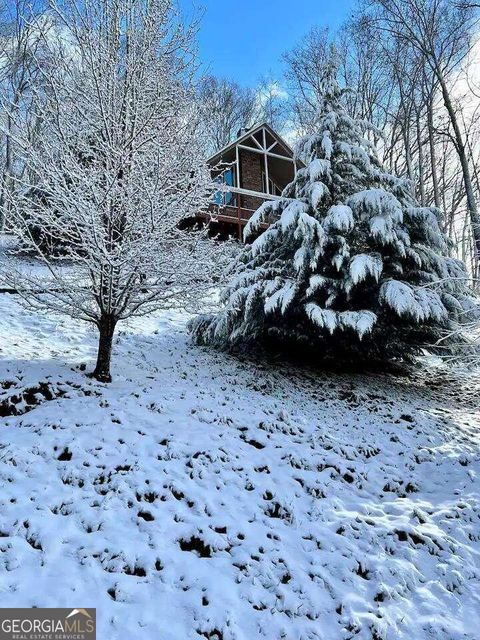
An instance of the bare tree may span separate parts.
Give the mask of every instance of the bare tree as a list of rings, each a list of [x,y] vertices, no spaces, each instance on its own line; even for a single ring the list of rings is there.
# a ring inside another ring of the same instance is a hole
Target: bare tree
[[[371,24],[360,15],[349,20],[341,30],[337,37],[337,49],[341,56],[340,74],[344,85],[350,88],[350,92],[346,96],[346,102],[349,113],[353,117],[365,120],[373,124],[375,128],[366,133],[375,145],[382,141],[379,132],[383,132],[384,138],[384,153],[389,148],[385,143],[387,139],[387,129],[395,103],[395,86],[392,82],[391,75],[388,70],[389,64],[383,45],[373,31]]]
[[[253,125],[256,99],[254,90],[243,88],[235,82],[227,79],[217,78],[213,76],[204,77],[199,86],[199,98],[204,110],[204,119],[206,135],[209,141],[209,151],[213,153],[230,143],[236,136],[240,129]]]
[[[0,231],[3,230],[5,220],[8,219],[9,193],[14,185],[13,175],[23,170],[23,166],[19,165],[19,160],[15,146],[15,129],[20,125],[24,132],[28,129],[33,133],[38,123],[32,122],[30,103],[34,87],[38,89],[41,75],[40,68],[45,51],[43,45],[45,35],[50,27],[44,0],[15,0],[1,9],[0,16],[1,31],[0,40],[0,100],[2,108],[2,166],[0,172]]]
[[[281,86],[278,80],[271,76],[267,75],[259,80],[255,90],[255,101],[254,116],[255,122],[266,122],[277,131],[282,132],[285,126],[287,119],[287,94]]]
[[[452,96],[449,79],[465,59],[470,49],[474,27],[477,23],[476,7],[469,4],[459,4],[449,0],[370,0],[368,4],[371,18],[378,29],[401,42],[407,47],[412,47],[422,56],[438,84],[439,89],[452,131],[452,138],[461,168],[474,243],[474,252],[477,269],[480,256],[480,217],[472,177],[472,161],[467,146],[464,132]]]
[[[198,135],[199,123],[192,82],[196,62],[192,56],[193,31],[181,25],[169,0],[65,0],[51,3],[55,18],[62,26],[71,55],[54,59],[60,73],[44,70],[48,91],[35,95],[34,108],[44,119],[43,135],[33,140],[25,137],[20,141],[31,181],[23,180],[13,199],[17,231],[42,260],[49,274],[45,278],[31,272],[4,273],[2,277],[15,287],[30,306],[66,314],[97,326],[99,334],[98,358],[93,376],[102,381],[109,381],[113,335],[118,323],[128,318],[145,315],[157,309],[191,305],[203,295],[220,267],[222,251],[199,234],[179,229],[179,222],[206,206],[210,188],[210,176],[204,161],[204,144]],[[30,221],[65,242],[72,268],[66,269],[62,262],[46,254],[31,231]]]
[[[286,65],[286,78],[290,100],[291,116],[292,122],[297,133],[303,135],[314,132],[318,117],[318,111],[322,96],[322,80],[324,69],[330,54],[330,37],[328,29],[312,28],[293,50],[284,54],[283,58]]]

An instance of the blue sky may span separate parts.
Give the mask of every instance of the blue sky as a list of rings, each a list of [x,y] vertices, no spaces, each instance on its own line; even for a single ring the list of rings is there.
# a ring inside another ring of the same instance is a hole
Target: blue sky
[[[333,29],[337,28],[351,12],[355,0],[204,0],[201,3],[204,13],[199,35],[201,56],[209,71],[215,75],[231,77],[244,86],[253,86],[260,76],[271,74],[275,77],[281,75],[281,55],[285,51],[293,47],[312,26],[329,26]],[[181,0],[182,7],[191,11],[191,0]]]

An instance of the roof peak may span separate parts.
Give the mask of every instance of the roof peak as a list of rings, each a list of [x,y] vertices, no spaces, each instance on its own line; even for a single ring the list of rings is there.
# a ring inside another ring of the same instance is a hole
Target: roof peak
[[[249,128],[242,128],[238,131],[236,139],[214,153],[206,162],[210,162],[214,160],[239,144],[245,139],[253,135],[263,128],[269,131],[272,136],[278,140],[293,157],[294,153],[292,149],[279,133],[278,134],[268,122],[264,121],[263,122],[254,124]]]

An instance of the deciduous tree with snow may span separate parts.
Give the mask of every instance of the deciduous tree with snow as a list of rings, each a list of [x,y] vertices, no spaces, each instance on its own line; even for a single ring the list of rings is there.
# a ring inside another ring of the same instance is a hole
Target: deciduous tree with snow
[[[33,101],[43,126],[41,137],[18,140],[27,170],[14,204],[16,230],[45,264],[45,278],[38,269],[3,273],[3,279],[16,288],[30,306],[66,314],[94,324],[99,330],[98,357],[94,377],[109,382],[112,342],[117,324],[125,319],[174,306],[186,307],[204,294],[221,262],[222,250],[198,233],[181,230],[181,221],[206,206],[211,189],[210,175],[205,163],[192,82],[196,67],[192,47],[193,31],[183,25],[169,0],[65,0],[51,3],[51,15],[64,39],[64,57],[52,54],[55,64],[44,70],[46,88]],[[46,254],[36,234],[31,234],[32,222],[67,246],[66,256],[71,266]]]
[[[336,62],[333,54],[323,74],[318,133],[304,139],[297,148],[301,158],[307,158],[307,166],[299,171],[296,178],[285,190],[280,200],[263,204],[253,216],[246,229],[246,238],[252,240],[233,267],[234,275],[222,295],[223,309],[216,315],[199,317],[190,326],[199,341],[225,346],[272,341],[285,344],[295,343],[328,357],[350,360],[364,356],[370,359],[410,358],[426,345],[434,343],[450,325],[461,319],[469,302],[466,271],[462,263],[450,257],[448,243],[438,224],[438,211],[429,207],[420,207],[414,198],[411,183],[387,172],[378,161],[374,148],[365,137],[366,124],[349,116],[344,106],[345,91],[336,82]],[[269,228],[262,232],[263,223],[270,223]]]

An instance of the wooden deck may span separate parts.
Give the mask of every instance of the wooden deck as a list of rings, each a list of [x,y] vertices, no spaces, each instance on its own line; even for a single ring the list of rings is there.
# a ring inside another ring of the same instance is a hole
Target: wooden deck
[[[199,213],[197,216],[204,220],[208,220],[230,226],[236,229],[236,233],[239,239],[243,239],[243,230],[246,225],[260,205],[267,201],[280,199],[280,197],[267,194],[255,191],[232,187],[228,192],[230,202],[221,205],[212,203],[208,211]],[[268,228],[269,224],[261,223],[260,228],[264,229]],[[250,206],[245,206],[246,201]]]
[[[220,207],[216,206],[212,206],[208,212],[203,212],[199,214],[202,219],[225,224],[232,226],[232,230],[236,227],[236,232],[239,239],[243,239],[243,231],[246,225],[255,212],[255,210],[232,206],[224,206]],[[269,225],[262,223],[260,228],[266,229]]]

